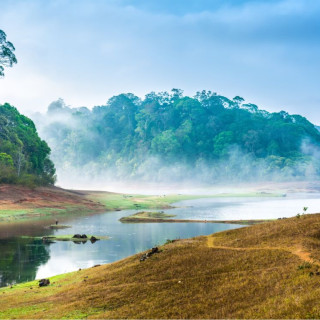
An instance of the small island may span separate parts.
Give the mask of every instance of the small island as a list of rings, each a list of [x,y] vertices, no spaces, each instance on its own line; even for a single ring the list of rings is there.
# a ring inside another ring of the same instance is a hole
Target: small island
[[[173,215],[167,214],[162,211],[158,212],[149,212],[143,211],[131,215],[126,217],[123,217],[118,220],[124,223],[152,223],[154,222],[159,223],[163,222],[178,223],[215,223],[232,224],[247,225],[251,225],[263,223],[272,221],[275,219],[263,219],[241,220],[203,220],[181,219],[170,219],[177,215]]]
[[[20,238],[31,238],[39,240],[41,240],[44,242],[64,241],[82,242],[91,241],[92,243],[97,241],[100,240],[107,240],[110,238],[107,236],[102,236],[84,235],[77,234],[73,235],[60,235],[54,236],[52,235],[39,237],[23,236]]]
[[[69,225],[64,225],[54,224],[52,225],[51,225],[47,228],[52,229],[62,229],[71,228],[71,226]]]
[[[166,220],[169,218],[175,217],[175,215],[173,215],[167,214],[162,211],[152,212],[142,211],[137,213],[136,213],[129,216],[120,218],[119,221],[124,222],[146,222],[146,220],[149,222],[154,222],[152,221],[158,222],[162,220]]]

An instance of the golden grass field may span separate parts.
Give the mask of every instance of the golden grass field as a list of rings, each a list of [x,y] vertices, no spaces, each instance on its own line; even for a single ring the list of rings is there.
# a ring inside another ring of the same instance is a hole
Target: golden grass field
[[[0,318],[163,318],[195,318],[199,319],[214,318],[320,318],[320,275],[316,275],[320,268],[320,214],[280,220],[215,234],[210,236],[177,241],[160,247],[161,252],[140,263],[140,254],[113,263],[50,278],[51,285],[39,288],[36,281],[7,288],[0,289]]]

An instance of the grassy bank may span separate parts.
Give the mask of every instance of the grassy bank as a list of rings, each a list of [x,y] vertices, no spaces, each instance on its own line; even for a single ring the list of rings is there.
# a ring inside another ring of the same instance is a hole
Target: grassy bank
[[[320,214],[285,219],[234,230],[226,231],[209,236],[177,241],[160,247],[160,253],[155,254],[145,261],[140,262],[141,253],[114,263],[50,278],[51,284],[47,287],[39,288],[36,281],[7,288],[0,289],[0,318],[164,318],[320,318],[319,296],[320,292],[320,255],[318,249],[320,245]]]
[[[278,193],[254,192],[242,193],[224,193],[208,195],[184,195],[180,194],[158,195],[141,195],[123,194],[107,192],[98,192],[88,191],[87,198],[93,201],[101,204],[108,210],[143,209],[165,209],[172,208],[172,203],[179,202],[179,201],[196,199],[203,198],[210,198],[233,197],[281,197],[285,195]]]
[[[201,198],[228,197],[277,197],[283,195],[279,194],[260,192],[242,193],[228,194],[224,193],[211,195],[187,195],[175,194],[155,196],[149,195],[139,195],[123,194],[107,192],[82,191],[66,190],[54,187],[48,188],[38,188],[32,189],[20,186],[6,185],[0,185],[0,223],[8,223],[26,221],[33,219],[37,220],[45,218],[56,217],[66,217],[74,215],[83,215],[100,212],[130,209],[136,210],[145,209],[165,209],[172,208],[172,204],[184,200],[188,200]]]
[[[51,216],[61,217],[75,215],[84,215],[90,213],[103,211],[103,208],[99,207],[95,208],[89,208],[84,205],[77,205],[61,204],[61,208],[52,207],[30,208],[14,209],[0,210],[0,222],[7,222],[5,223],[11,222],[27,220],[28,221],[32,220],[36,220],[48,218]]]

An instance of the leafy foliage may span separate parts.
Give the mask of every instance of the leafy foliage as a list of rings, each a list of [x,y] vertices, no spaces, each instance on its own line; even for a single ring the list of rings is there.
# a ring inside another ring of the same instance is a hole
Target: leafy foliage
[[[271,113],[259,109],[255,104],[246,104],[243,98],[237,96],[231,100],[223,96],[207,91],[198,92],[194,97],[183,96],[182,91],[174,88],[171,93],[165,92],[147,94],[143,100],[132,94],[122,94],[112,97],[104,106],[97,106],[90,110],[86,108],[69,108],[61,99],[52,103],[49,107],[47,116],[38,117],[38,124],[47,123],[41,129],[42,135],[52,147],[54,161],[58,167],[67,170],[73,167],[99,175],[106,171],[118,178],[138,178],[158,180],[164,176],[190,178],[201,172],[200,178],[211,182],[224,179],[235,180],[243,179],[291,178],[310,176],[314,177],[320,173],[317,156],[320,145],[320,134],[313,124],[300,115],[290,115],[285,112]]]
[[[53,184],[55,180],[55,169],[53,164],[49,158],[50,149],[45,141],[42,141],[38,136],[34,123],[28,118],[18,112],[17,109],[8,104],[0,105],[0,183],[20,183],[28,185],[42,185]]]
[[[4,67],[12,67],[17,61],[15,54],[14,55],[15,48],[12,43],[6,40],[6,35],[4,31],[0,30],[0,77],[4,77]]]

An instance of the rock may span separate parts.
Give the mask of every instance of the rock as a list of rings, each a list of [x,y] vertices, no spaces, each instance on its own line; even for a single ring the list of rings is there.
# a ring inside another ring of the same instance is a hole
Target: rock
[[[91,268],[99,267],[101,265],[99,264],[95,265]]]
[[[160,252],[158,248],[159,247],[155,247],[150,250],[152,251],[146,252],[148,253],[142,255],[140,259],[140,262],[144,261],[148,258],[152,256],[153,254],[158,253]]]
[[[92,244],[93,243],[94,243],[100,239],[95,238],[97,237],[91,236],[90,240]]]
[[[147,254],[143,254],[140,259],[140,262],[144,261],[148,258]]]
[[[41,279],[39,282],[39,287],[46,286],[48,286],[50,284],[50,280],[48,279]]]
[[[155,248],[152,248],[151,252],[152,254],[157,253],[159,253],[159,251],[158,247],[153,247]]]
[[[82,234],[80,237],[80,238],[87,239],[87,235],[86,234]]]
[[[72,237],[75,238],[81,238],[81,235],[80,234],[76,234]]]

